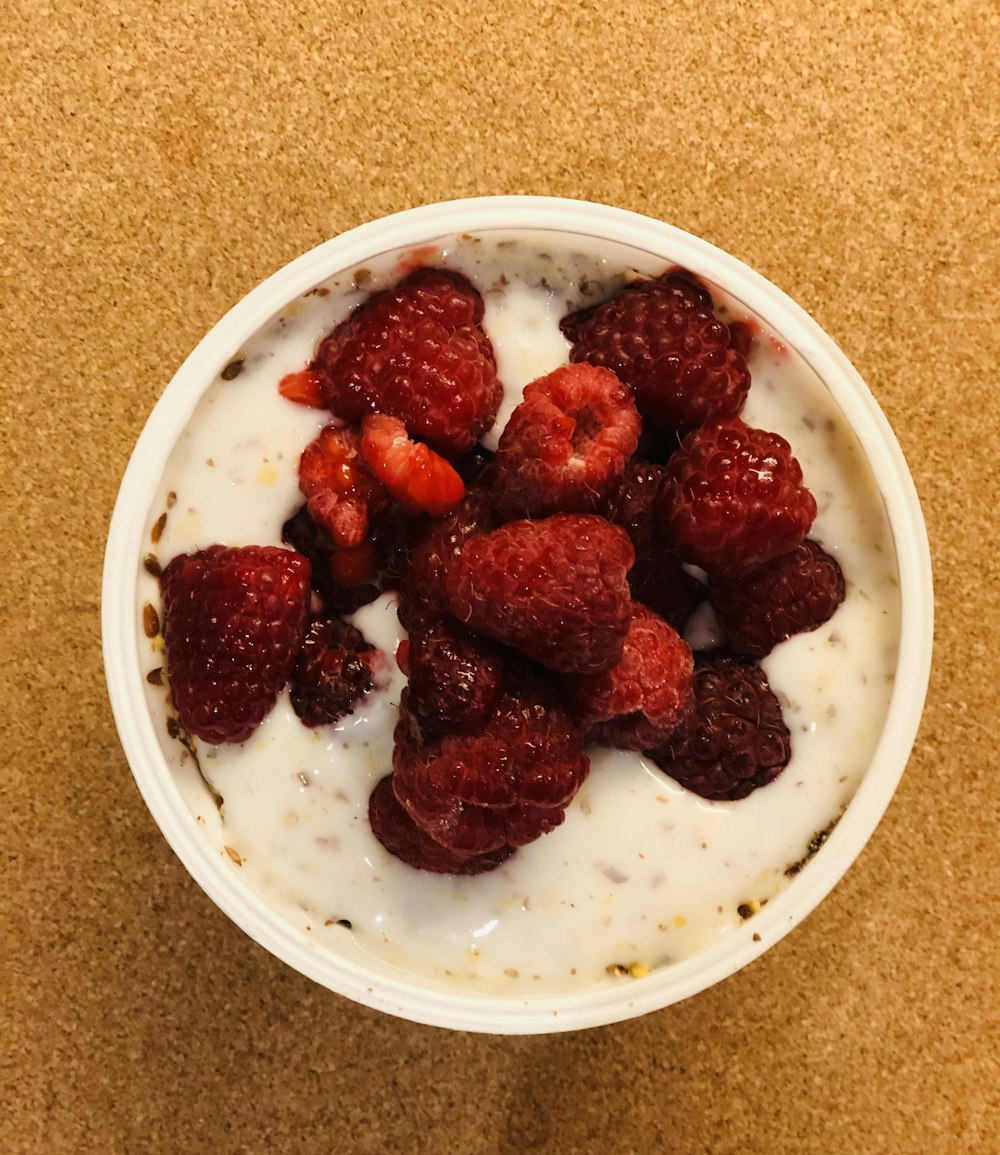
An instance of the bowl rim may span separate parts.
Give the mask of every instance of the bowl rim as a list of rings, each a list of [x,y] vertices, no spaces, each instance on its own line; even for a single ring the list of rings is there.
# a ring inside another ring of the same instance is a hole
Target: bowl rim
[[[843,352],[811,316],[781,290],[737,258],[675,226],[629,210],[588,201],[536,196],[489,196],[439,202],[401,211],[354,227],[294,259],[251,290],[211,328],[177,370],[148,417],[125,469],[109,526],[102,582],[102,636],[106,683],[119,738],[139,790],[165,838],[202,889],[250,937],[293,968],[339,994],[373,1008],[427,1025],[500,1034],[536,1034],[599,1026],[657,1010],[690,997],[743,968],[787,934],[823,900],[867,844],[896,790],[917,734],[930,674],[933,633],[933,595],[929,543],[917,493],[897,439],[868,387]],[[374,977],[322,948],[251,894],[201,836],[162,753],[145,700],[136,631],[135,588],[142,557],[145,520],[173,445],[221,364],[285,306],[324,279],[390,250],[416,246],[444,236],[514,229],[557,232],[620,242],[686,267],[747,304],[780,339],[801,354],[827,386],[862,447],[883,498],[896,550],[900,587],[900,638],[895,681],[884,727],[870,765],[851,800],[817,856],[749,923],[695,956],[626,985],[606,984],[578,993],[524,997],[432,988],[405,979]]]

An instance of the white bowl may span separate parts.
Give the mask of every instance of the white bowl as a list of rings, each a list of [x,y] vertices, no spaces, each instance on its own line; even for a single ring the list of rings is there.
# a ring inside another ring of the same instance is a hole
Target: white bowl
[[[449,202],[410,210],[353,229],[296,259],[251,292],[210,331],[177,372],[148,420],[127,468],[111,523],[104,570],[102,616],[106,677],[120,738],[139,787],[157,823],[188,870],[209,895],[248,935],[294,968],[336,992],[380,1010],[432,1025],[496,1033],[541,1033],[589,1027],[643,1014],[693,995],[745,966],[811,912],[843,875],[872,834],[897,786],[917,731],[928,680],[932,641],[932,593],[928,543],[916,493],[895,436],[863,381],[831,339],[786,295],[733,257],[669,225],[619,209],[589,203],[538,197],[498,197]],[[602,246],[617,257],[638,255],[649,268],[678,264],[706,279],[726,299],[746,310],[816,373],[857,438],[881,498],[894,546],[900,592],[898,653],[885,721],[857,790],[819,851],[755,916],[698,952],[642,977],[598,982],[579,990],[508,994],[451,987],[399,968],[357,947],[349,933],[323,943],[249,886],[227,852],[221,832],[203,818],[212,806],[204,781],[170,751],[161,722],[151,709],[141,655],[148,652],[138,594],[154,501],[169,456],[206,388],[259,331],[317,285],[336,274],[368,265],[382,254],[414,248],[447,236],[499,231],[539,231]]]

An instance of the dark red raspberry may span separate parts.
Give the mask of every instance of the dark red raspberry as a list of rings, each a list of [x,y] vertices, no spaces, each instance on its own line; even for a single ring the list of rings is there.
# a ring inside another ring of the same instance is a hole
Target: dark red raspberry
[[[634,561],[634,550],[626,532],[594,514],[556,515],[539,521],[521,520],[508,523],[491,532],[470,538],[445,569],[445,587],[449,607],[456,618],[470,629],[507,644],[553,671],[585,673],[608,669],[620,659],[632,611],[627,575]]]
[[[688,430],[715,416],[734,416],[741,410],[750,386],[750,376],[743,353],[732,347],[727,326],[715,316],[710,292],[681,271],[671,271],[654,280],[629,284],[608,302],[563,319],[562,329],[572,343],[570,361],[585,361],[610,369],[633,390],[639,411],[650,426]]]
[[[328,613],[340,616],[350,614],[376,598],[380,591],[374,580],[348,586],[341,583],[336,576],[337,564],[331,565],[331,559],[339,552],[330,535],[313,521],[309,514],[307,506],[303,505],[282,526],[282,541],[296,550],[309,560],[311,567],[311,583]]]
[[[684,715],[691,692],[693,657],[690,649],[673,628],[645,606],[635,603],[621,661],[611,669],[598,674],[565,677],[570,708],[587,728],[588,738],[597,743],[622,749],[643,750],[662,744],[673,732]]]
[[[171,697],[184,729],[210,744],[245,742],[270,711],[291,675],[305,633],[310,593],[310,562],[294,551],[268,546],[227,547],[215,544],[197,553],[178,555],[166,567],[160,577],[165,621],[164,634]]]
[[[759,666],[740,663],[725,656],[697,662],[693,682],[693,706],[671,738],[648,755],[662,770],[692,792],[711,800],[736,800],[775,780],[786,766],[791,755],[790,735],[782,715],[781,707]]]
[[[399,618],[404,627],[410,632],[426,621],[436,622],[449,614],[444,582],[446,568],[457,556],[466,541],[476,535],[494,528],[497,522],[491,496],[481,488],[470,488],[455,512],[446,518],[428,525],[410,553],[408,567],[401,579],[399,587]]]
[[[500,690],[503,672],[503,660],[497,647],[486,640],[469,634],[451,620],[423,623],[410,634],[406,660],[408,667],[408,710],[418,721],[424,739],[435,738],[447,733],[475,734],[482,730],[493,713]]]
[[[750,657],[763,657],[777,644],[798,633],[812,631],[830,619],[845,597],[845,582],[839,563],[815,541],[807,540],[796,548],[735,577],[717,577],[710,581],[711,600],[731,651]]]
[[[622,476],[626,462],[636,450],[641,424],[631,393],[610,371],[589,365],[569,365],[557,369],[529,384],[500,437],[496,458],[495,487],[498,510],[506,517],[541,517],[556,513],[591,512]]]
[[[513,854],[513,848],[505,846],[489,853],[469,856],[450,851],[433,839],[414,823],[396,797],[393,788],[393,775],[387,775],[379,781],[371,794],[368,811],[371,828],[377,839],[388,852],[411,867],[432,872],[468,876],[487,872],[497,868]]]
[[[587,776],[589,764],[581,736],[571,717],[539,683],[530,679],[516,684],[508,680],[485,727],[477,734],[448,735],[435,742],[424,743],[409,712],[408,695],[404,693],[393,756],[393,790],[415,823],[442,845],[461,854],[486,853],[531,842],[562,823],[565,809]]]
[[[339,548],[356,548],[367,538],[371,520],[389,501],[389,493],[370,471],[361,455],[360,435],[357,429],[332,425],[325,427],[304,450],[299,460],[299,487],[305,497],[311,518],[328,532]]]
[[[374,687],[381,671],[381,655],[354,626],[338,618],[319,618],[312,622],[306,634],[291,681],[290,696],[293,709],[304,724],[310,727],[333,724],[352,712]]]
[[[793,548],[804,539],[817,512],[816,501],[802,482],[802,471],[787,441],[777,434],[749,427],[738,418],[711,421],[689,434],[669,461],[663,501],[664,525],[683,559],[714,575],[739,573]]]
[[[320,373],[328,406],[340,419],[358,423],[369,412],[382,412],[402,419],[410,433],[447,457],[455,457],[469,450],[494,423],[502,392],[490,341],[482,328],[483,302],[476,288],[461,274],[444,269],[418,268],[392,288],[372,294],[323,340],[311,367]]]
[[[625,529],[633,543],[636,557],[635,564],[628,576],[633,599],[646,605],[681,633],[696,608],[707,596],[707,587],[683,568],[680,558],[662,526],[662,493],[666,478],[666,467],[634,458],[626,468],[623,478],[598,510],[609,520]]]

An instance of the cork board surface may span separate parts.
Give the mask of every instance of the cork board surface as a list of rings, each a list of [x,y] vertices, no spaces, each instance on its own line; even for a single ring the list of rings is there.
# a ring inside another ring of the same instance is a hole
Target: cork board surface
[[[713,0],[442,4],[227,0],[46,5],[0,1],[0,238],[3,428],[0,650],[2,654],[0,1150],[7,1152],[711,1152],[994,1152],[1000,1130],[1000,885],[995,714],[998,656],[995,486],[1000,427],[994,393],[998,346],[996,7],[982,0],[751,4]],[[179,363],[208,328],[252,286],[300,252],[361,221],[424,202],[487,193],[541,193],[608,202],[664,219],[733,252],[797,299],[850,355],[894,426],[924,504],[936,575],[936,651],[926,713],[901,787],[867,849],[820,910],[755,963],[707,993],[634,1022],[551,1038],[490,1038],[412,1025],[354,1005],[303,978],[247,939],[187,876],[146,811],[119,747],[102,678],[99,609],[103,544],[119,481],[145,417]]]

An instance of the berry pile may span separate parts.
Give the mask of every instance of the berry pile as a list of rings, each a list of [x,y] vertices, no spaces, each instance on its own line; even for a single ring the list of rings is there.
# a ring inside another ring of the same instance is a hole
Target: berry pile
[[[216,547],[174,559],[161,575],[169,683],[181,725],[207,743],[243,742],[285,689],[305,726],[335,725],[380,683],[383,658],[345,618],[381,592],[394,590],[407,637],[395,657],[406,678],[391,763],[369,798],[371,832],[390,853],[418,870],[465,875],[496,869],[520,847],[558,827],[589,772],[588,743],[639,751],[686,788],[710,799],[733,801],[774,780],[790,760],[790,734],[758,661],[776,645],[829,619],[845,596],[844,579],[836,560],[808,536],[817,508],[787,441],[738,417],[749,389],[752,325],[722,323],[706,286],[680,269],[626,287],[610,300],[563,318],[569,361],[528,385],[491,455],[478,443],[495,419],[502,393],[479,292],[460,272],[423,266],[369,297],[321,341],[313,362],[278,385],[289,402],[329,410],[332,418],[302,453],[297,472],[303,503],[282,528],[286,547]],[[709,605],[720,628],[719,647],[696,656],[683,634],[702,605]]]

